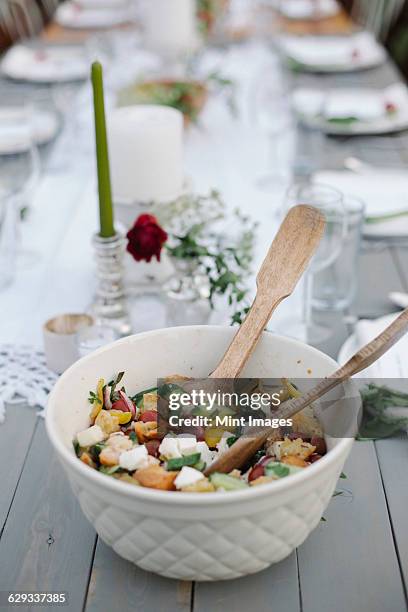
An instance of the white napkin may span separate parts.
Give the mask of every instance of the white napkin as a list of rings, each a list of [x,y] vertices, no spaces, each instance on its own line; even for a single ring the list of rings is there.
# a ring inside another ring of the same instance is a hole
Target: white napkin
[[[372,34],[368,32],[360,32],[349,36],[283,36],[280,40],[281,47],[286,55],[299,63],[304,65],[321,67],[338,66],[346,66],[353,62],[359,63],[364,60],[369,60],[379,57],[383,57],[384,53]]]
[[[376,168],[359,174],[348,171],[319,171],[313,176],[316,182],[333,186],[345,194],[357,197],[364,201],[366,205],[366,217],[374,218],[408,211],[408,173],[398,170]]]
[[[309,19],[315,17],[329,17],[337,14],[339,10],[339,6],[335,0],[285,0],[285,2],[281,2],[279,8],[281,14],[291,19]]]
[[[376,362],[359,376],[366,378],[376,378],[380,379],[397,378],[408,378],[408,337],[406,334],[401,340]],[[400,313],[396,313],[391,315],[374,320],[361,320],[357,323],[355,332],[356,340],[356,349],[360,348],[372,340],[386,328]]]
[[[382,90],[368,89],[334,89],[326,92],[321,90],[301,88],[293,92],[292,101],[295,111],[301,115],[313,118],[320,115],[329,120],[351,118],[366,122],[374,121],[387,116],[391,108],[395,113],[408,112],[408,88],[402,83],[396,83]]]

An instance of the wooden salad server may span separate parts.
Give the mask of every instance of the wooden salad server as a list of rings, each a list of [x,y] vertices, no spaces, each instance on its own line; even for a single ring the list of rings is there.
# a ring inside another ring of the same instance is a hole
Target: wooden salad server
[[[238,377],[254,349],[272,314],[281,301],[286,297],[290,296],[317,248],[324,232],[325,224],[325,219],[322,213],[316,208],[306,205],[297,205],[289,210],[276,235],[257,275],[257,293],[250,310],[216,369],[211,373],[211,378],[226,379],[232,379]]]
[[[302,410],[340,384],[367,368],[375,362],[395,344],[408,330],[408,307],[381,333],[374,339],[357,352],[341,367],[328,377],[320,381],[317,385],[300,397],[288,401],[282,404],[281,408],[273,414],[273,418],[284,419],[289,418]],[[239,438],[224,454],[205,471],[206,475],[216,472],[229,473],[232,469],[242,467],[263,445],[275,429],[268,427],[251,436]]]

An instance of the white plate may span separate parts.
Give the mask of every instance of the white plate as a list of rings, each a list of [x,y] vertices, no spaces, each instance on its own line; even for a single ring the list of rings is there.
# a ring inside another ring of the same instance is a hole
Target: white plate
[[[113,9],[83,8],[72,2],[66,2],[59,6],[56,12],[55,19],[59,25],[66,28],[79,29],[107,28],[123,24],[130,20],[130,13],[127,7]]]
[[[23,112],[13,109],[0,108],[0,155],[12,154],[21,151],[21,127],[27,119]],[[52,140],[58,132],[59,126],[59,119],[55,112],[44,110],[38,110],[30,117],[29,122],[34,141],[38,145],[43,145]]]
[[[316,173],[312,179],[316,182],[331,185],[343,193],[360,199],[366,204],[366,215],[370,221],[364,225],[364,236],[373,239],[380,239],[391,238],[395,239],[408,237],[408,173],[400,170],[377,168],[368,171],[357,173],[346,170],[324,170]],[[387,215],[397,215],[401,215],[386,219],[382,219]]]
[[[327,91],[308,89],[299,89],[295,91],[292,98],[294,109],[302,121],[309,125],[314,126],[331,135],[358,135],[383,134],[401,131],[408,128],[408,88],[400,82],[381,90],[362,88],[335,89]],[[387,112],[387,108],[390,104],[394,108],[393,112]],[[347,122],[347,117],[355,117],[355,121]]]
[[[36,48],[17,43],[6,53],[0,65],[3,74],[10,78],[17,80],[24,80],[34,82],[61,82],[85,79],[88,75],[89,66],[82,47],[74,45],[50,45],[40,48]]]
[[[375,39],[372,34],[365,32],[361,32],[348,36],[282,36],[279,41],[279,46],[288,60],[295,62],[299,70],[320,73],[335,73],[352,72],[372,68],[382,64],[386,58],[386,53],[384,49]]]
[[[364,344],[358,341],[357,334],[353,332],[347,339],[342,346],[339,351],[337,360],[340,365],[345,364]],[[392,313],[382,317],[377,320],[383,330],[389,325],[390,325],[399,313]],[[356,376],[363,376],[363,372],[362,374]]]
[[[317,2],[312,0],[285,0],[285,3],[280,2],[278,7],[281,14],[288,19],[299,20],[314,20],[332,17],[339,13],[339,4],[334,0],[318,0]]]

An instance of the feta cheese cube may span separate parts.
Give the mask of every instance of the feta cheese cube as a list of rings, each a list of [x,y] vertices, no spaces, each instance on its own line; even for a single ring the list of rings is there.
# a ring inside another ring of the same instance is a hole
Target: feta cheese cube
[[[222,454],[229,450],[229,445],[228,447],[227,441],[229,438],[234,437],[235,439],[235,434],[228,432],[224,432],[222,437],[216,446],[217,449],[219,454]]]
[[[277,441],[272,443],[272,451],[276,458],[276,459],[281,460],[281,447],[283,443],[283,441]]]
[[[119,459],[119,465],[124,469],[131,471],[145,467],[147,467],[148,463],[148,453],[146,448],[144,445],[140,445],[132,449],[124,452],[120,454]]]
[[[184,466],[179,473],[174,482],[175,485],[178,490],[183,488],[194,484],[205,477],[200,471],[190,467]]]
[[[179,458],[182,456],[179,448],[178,439],[173,436],[165,436],[162,441],[159,447],[159,454],[168,459],[175,458]]]
[[[208,467],[214,460],[216,453],[216,452],[210,450],[206,442],[204,441],[199,441],[201,442],[197,442],[196,448],[196,452],[200,452],[201,456],[201,460],[205,462],[207,466]]]
[[[87,447],[98,443],[103,441],[107,437],[103,430],[98,425],[94,425],[82,431],[77,434],[77,441],[81,447]]]
[[[183,434],[177,438],[180,453],[183,455],[190,455],[196,452],[197,441],[196,436]]]

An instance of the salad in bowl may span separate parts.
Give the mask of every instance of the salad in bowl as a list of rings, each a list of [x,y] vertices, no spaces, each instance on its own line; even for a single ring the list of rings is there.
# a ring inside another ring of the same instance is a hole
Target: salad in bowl
[[[94,391],[90,391],[88,400],[92,406],[89,416],[89,427],[77,433],[73,441],[75,452],[79,459],[91,468],[125,483],[159,490],[204,493],[234,491],[269,483],[296,473],[308,467],[326,454],[326,443],[319,423],[310,410],[294,416],[294,432],[284,434],[278,428],[272,432],[265,445],[242,470],[234,470],[228,474],[215,472],[208,477],[203,472],[235,443],[242,433],[237,427],[232,432],[215,425],[193,427],[189,433],[163,433],[158,426],[158,396],[165,396],[170,392],[182,393],[183,389],[177,383],[189,378],[177,375],[167,377],[161,386],[147,389],[130,396],[121,384],[124,371],[108,382],[100,378]],[[283,380],[282,401],[298,395],[296,387],[288,381]]]
[[[238,432],[229,430],[216,433],[212,439],[198,431],[192,431],[186,436],[156,433],[154,387],[172,371],[189,378],[207,377],[221,359],[235,332],[231,327],[187,326],[156,330],[121,339],[84,357],[70,367],[59,379],[50,395],[46,415],[47,433],[83,511],[102,539],[121,556],[148,571],[180,580],[215,580],[235,578],[259,571],[289,555],[318,524],[332,496],[353,442],[352,437],[335,438],[321,432],[327,428],[301,414],[294,422],[294,435],[275,439],[239,473],[221,474],[220,479],[204,476],[203,463],[211,462],[233,442]],[[265,331],[241,376],[249,378],[286,378],[290,380],[325,377],[333,372],[338,364],[315,348]],[[350,411],[341,411],[341,405],[327,411],[327,417],[332,421],[339,419],[354,422],[357,416]],[[304,430],[311,423],[320,428]],[[117,372],[125,373],[117,383]]]

